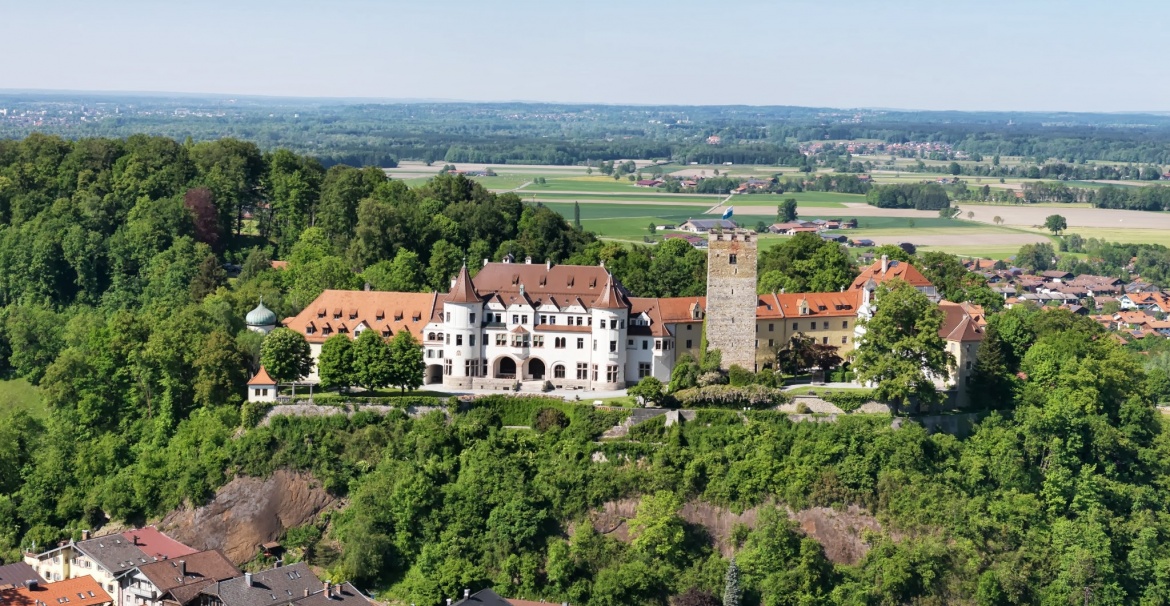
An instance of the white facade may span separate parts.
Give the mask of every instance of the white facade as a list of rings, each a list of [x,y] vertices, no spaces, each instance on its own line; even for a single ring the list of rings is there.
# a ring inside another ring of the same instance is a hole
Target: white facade
[[[526,301],[505,305],[496,297],[485,303],[444,303],[440,320],[425,325],[423,338],[426,384],[440,383],[452,388],[514,389],[518,384],[536,383],[535,388],[547,382],[556,387],[606,390],[619,389],[638,380],[638,361],[653,362],[655,357],[649,348],[646,354],[631,355],[632,348],[641,347],[641,340],[628,339],[629,309],[588,309],[577,303],[560,308],[549,302],[535,307]],[[669,371],[659,354],[658,374],[669,378]],[[660,341],[657,353],[664,352]]]

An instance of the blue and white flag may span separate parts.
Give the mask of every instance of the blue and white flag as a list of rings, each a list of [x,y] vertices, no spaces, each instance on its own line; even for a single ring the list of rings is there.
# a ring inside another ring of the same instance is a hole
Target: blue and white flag
[[[728,220],[732,218],[733,214],[733,207],[729,206],[725,211],[722,216],[722,220]]]

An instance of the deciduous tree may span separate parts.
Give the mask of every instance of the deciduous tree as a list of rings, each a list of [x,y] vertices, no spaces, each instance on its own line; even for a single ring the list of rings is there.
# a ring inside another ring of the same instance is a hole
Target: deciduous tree
[[[854,366],[859,381],[876,383],[875,395],[881,399],[896,405],[905,405],[914,397],[922,403],[932,403],[938,396],[931,377],[947,377],[952,360],[945,348],[946,343],[939,333],[944,317],[942,311],[923,294],[904,281],[894,280],[881,284],[875,293],[877,309],[872,318],[863,322],[864,333],[858,340]]]
[[[307,376],[312,368],[312,360],[310,347],[304,336],[296,331],[282,327],[274,330],[267,335],[261,348],[261,363],[273,380],[282,383],[296,382]]]

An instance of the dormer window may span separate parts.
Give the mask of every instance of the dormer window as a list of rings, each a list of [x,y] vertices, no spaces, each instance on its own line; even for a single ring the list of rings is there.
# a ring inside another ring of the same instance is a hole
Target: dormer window
[[[321,318],[325,317],[326,313],[326,309],[323,307],[317,309],[317,318]]]
[[[375,319],[380,321],[380,320],[384,319],[385,315],[385,311],[381,309],[377,309],[375,315]]]

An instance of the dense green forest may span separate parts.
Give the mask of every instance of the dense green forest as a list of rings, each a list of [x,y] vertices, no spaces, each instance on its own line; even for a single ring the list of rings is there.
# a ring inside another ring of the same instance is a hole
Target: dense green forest
[[[991,316],[972,390],[988,415],[970,436],[930,435],[913,423],[895,430],[888,416],[845,416],[836,423],[795,423],[771,411],[703,410],[695,420],[668,429],[661,422],[635,427],[627,438],[601,444],[596,438],[624,416],[586,406],[494,398],[413,420],[401,414],[278,419],[257,428],[261,409],[242,403],[243,384],[256,364],[261,338],[243,329],[243,316],[260,297],[283,318],[308,303],[322,288],[441,288],[464,260],[512,255],[586,264],[604,261],[636,295],[701,294],[705,259],[684,243],[626,248],[597,241],[545,207],[523,205],[514,194],[493,194],[461,176],[441,176],[416,189],[386,178],[380,170],[323,165],[312,157],[229,139],[186,143],[146,136],[71,141],[39,135],[0,144],[0,367],[39,386],[49,408],[45,416],[8,411],[0,424],[0,560],[12,561],[22,546],[46,544],[113,521],[143,523],[185,503],[200,504],[236,474],[265,475],[278,468],[306,469],[349,506],[284,538],[295,554],[388,600],[433,605],[470,587],[587,606],[665,605],[672,595],[722,592],[729,554],[734,554],[745,604],[1165,604],[1170,594],[1170,438],[1154,403],[1170,391],[1170,351],[1152,342],[1122,347],[1084,317],[1021,306]],[[839,248],[804,236],[761,254],[761,273],[777,287],[838,289],[855,268]],[[801,533],[787,511],[859,505],[883,526],[857,564],[833,563],[817,541]],[[732,529],[726,555],[714,548],[712,531],[681,519],[679,508],[693,502],[756,514],[757,524]],[[936,254],[914,259],[949,298],[980,300],[987,285],[963,273],[955,258]],[[628,543],[593,529],[588,514],[619,498],[639,501]],[[271,269],[272,258],[288,260],[287,270]]]
[[[935,112],[787,107],[574,105],[539,103],[471,103],[395,102],[198,96],[0,93],[0,107],[9,111],[0,120],[0,137],[22,137],[37,132],[73,137],[124,137],[145,132],[177,139],[211,140],[227,136],[255,141],[265,150],[283,148],[314,157],[327,166],[335,164],[392,166],[399,160],[494,163],[582,164],[619,159],[672,159],[679,162],[800,165],[807,163],[795,146],[797,142],[869,139],[889,144],[911,142],[940,143],[972,156],[1023,156],[1038,166],[1012,168],[987,165],[984,172],[996,176],[1032,176],[1031,170],[1056,178],[1141,178],[1142,167],[1084,165],[1091,159],[1119,164],[1170,165],[1170,118],[1164,115],[1021,112]],[[827,153],[822,163],[836,167],[842,159]],[[722,138],[719,146],[705,143],[712,134]],[[1044,166],[1051,159],[1059,160],[1062,168]]]

